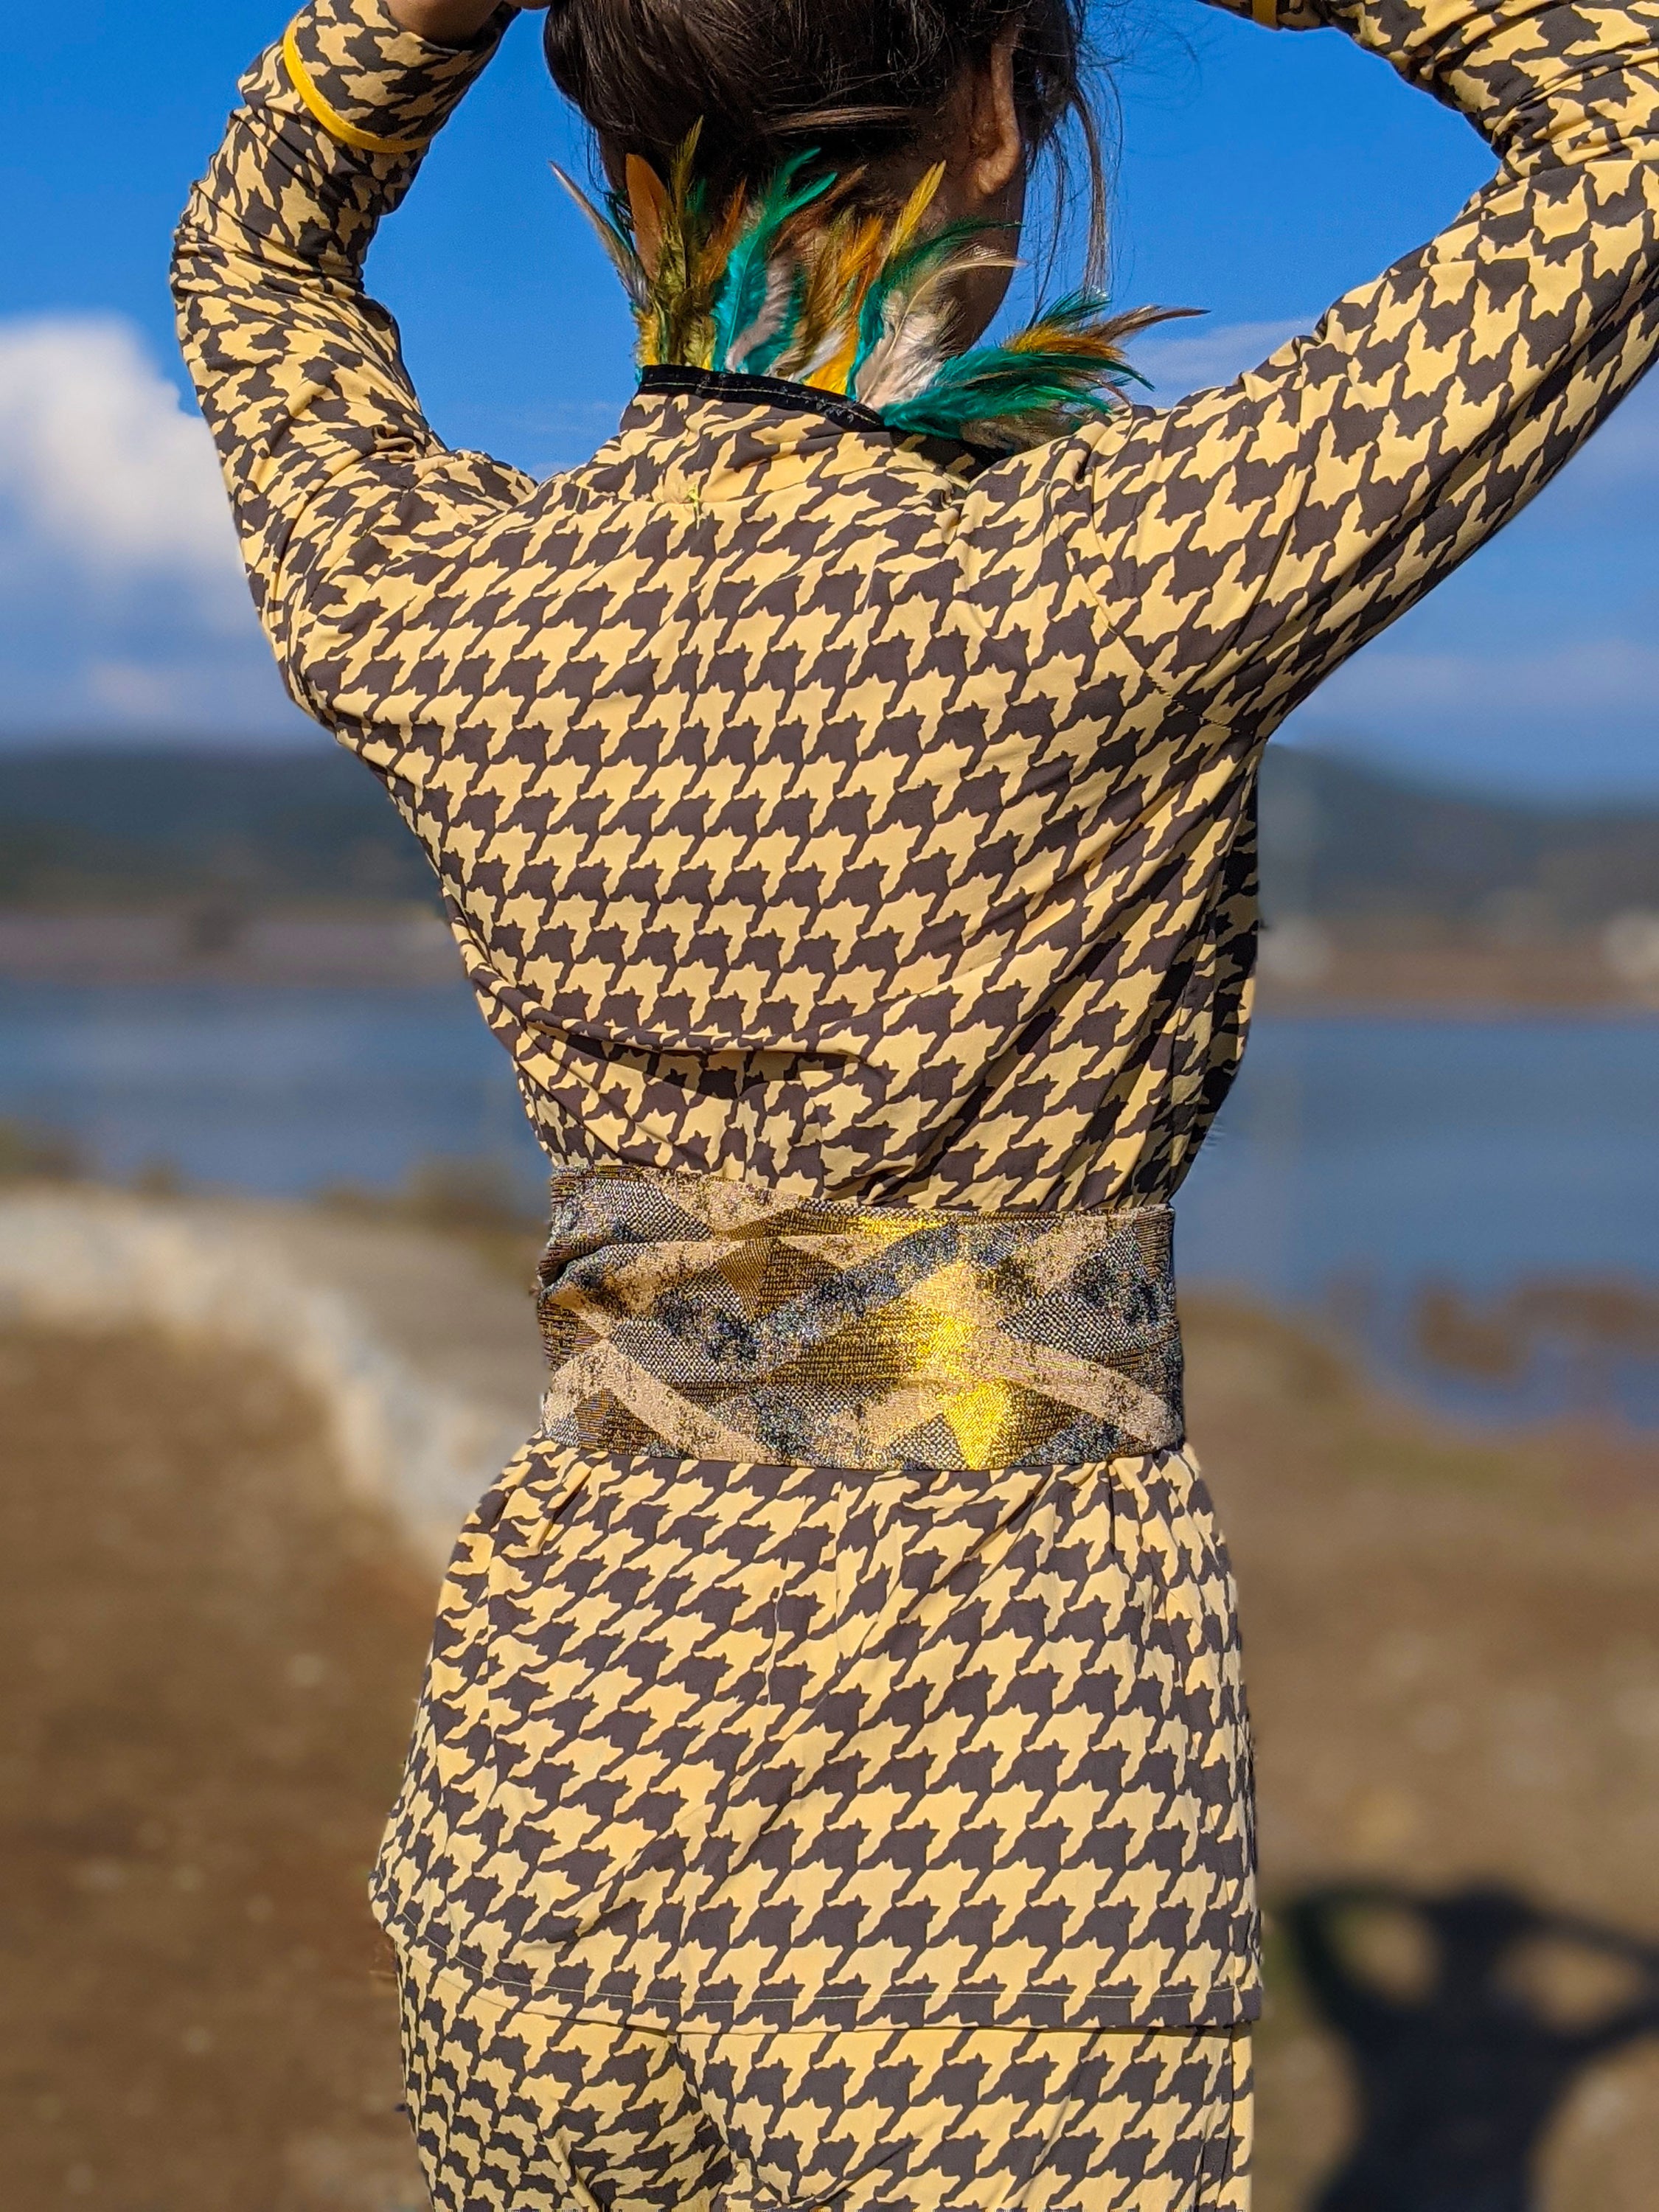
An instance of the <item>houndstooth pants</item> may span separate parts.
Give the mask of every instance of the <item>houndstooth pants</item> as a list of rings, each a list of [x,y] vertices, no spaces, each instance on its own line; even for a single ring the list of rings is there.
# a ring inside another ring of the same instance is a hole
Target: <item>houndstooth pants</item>
[[[435,2212],[1249,2212],[1251,2090],[1249,2030],[795,2029],[653,2031],[526,2008],[410,1948],[398,1958],[410,2115]]]

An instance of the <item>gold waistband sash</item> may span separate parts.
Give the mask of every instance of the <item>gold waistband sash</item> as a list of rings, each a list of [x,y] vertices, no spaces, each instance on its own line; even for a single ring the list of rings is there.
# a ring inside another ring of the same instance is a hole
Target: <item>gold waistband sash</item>
[[[544,1431],[556,1442],[604,1452],[873,1468],[1079,1465],[1177,1445],[1183,1438],[1181,1344],[1174,1297],[1170,1209],[979,1215],[822,1201],[782,1204],[749,1187],[702,1176],[621,1170],[563,1172],[553,1179],[551,1232],[540,1269],[538,1309],[550,1368]]]

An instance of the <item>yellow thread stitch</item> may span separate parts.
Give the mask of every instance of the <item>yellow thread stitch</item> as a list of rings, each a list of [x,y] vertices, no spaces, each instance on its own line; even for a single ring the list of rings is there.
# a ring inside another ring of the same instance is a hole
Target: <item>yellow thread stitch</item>
[[[424,140],[390,140],[361,131],[345,120],[327,103],[313,81],[300,56],[292,24],[283,37],[282,50],[284,63],[295,88],[303,104],[329,135],[355,150],[386,156],[406,155],[423,150]]]

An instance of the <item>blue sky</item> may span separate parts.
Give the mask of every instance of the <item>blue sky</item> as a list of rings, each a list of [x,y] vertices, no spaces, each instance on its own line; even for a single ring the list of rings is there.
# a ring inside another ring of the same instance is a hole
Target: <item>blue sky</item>
[[[185,409],[164,287],[168,234],[190,181],[213,149],[240,69],[283,21],[264,0],[77,2],[13,11],[0,113],[0,744],[99,735],[324,743],[283,702],[249,615],[198,423]],[[1443,224],[1491,167],[1474,133],[1334,34],[1269,37],[1185,0],[1139,1],[1102,21],[1102,41],[1119,53],[1123,149],[1116,210],[1118,298],[1204,307],[1207,319],[1142,350],[1162,397],[1231,374]],[[1532,510],[1422,608],[1358,657],[1304,708],[1290,736],[1438,779],[1565,797],[1659,796],[1659,378]],[[439,432],[546,471],[584,456],[607,434],[630,383],[628,325],[614,282],[545,165],[580,156],[572,125],[543,75],[533,26],[523,24],[436,149],[410,203],[377,245],[371,278],[402,319],[410,362]]]

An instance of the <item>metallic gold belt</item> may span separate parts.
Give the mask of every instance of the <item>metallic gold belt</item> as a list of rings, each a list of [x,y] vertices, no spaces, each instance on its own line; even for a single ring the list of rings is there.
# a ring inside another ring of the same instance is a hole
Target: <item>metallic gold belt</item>
[[[551,1371],[544,1409],[545,1432],[557,1442],[597,1450],[771,1463],[976,1468],[1019,1464],[1080,1465],[1182,1442],[1182,1355],[1171,1265],[1171,1216],[1168,1207],[1051,1214],[937,1212],[822,1201],[783,1204],[749,1187],[705,1176],[621,1170],[563,1172],[553,1179],[551,1233],[540,1269],[538,1309]]]

